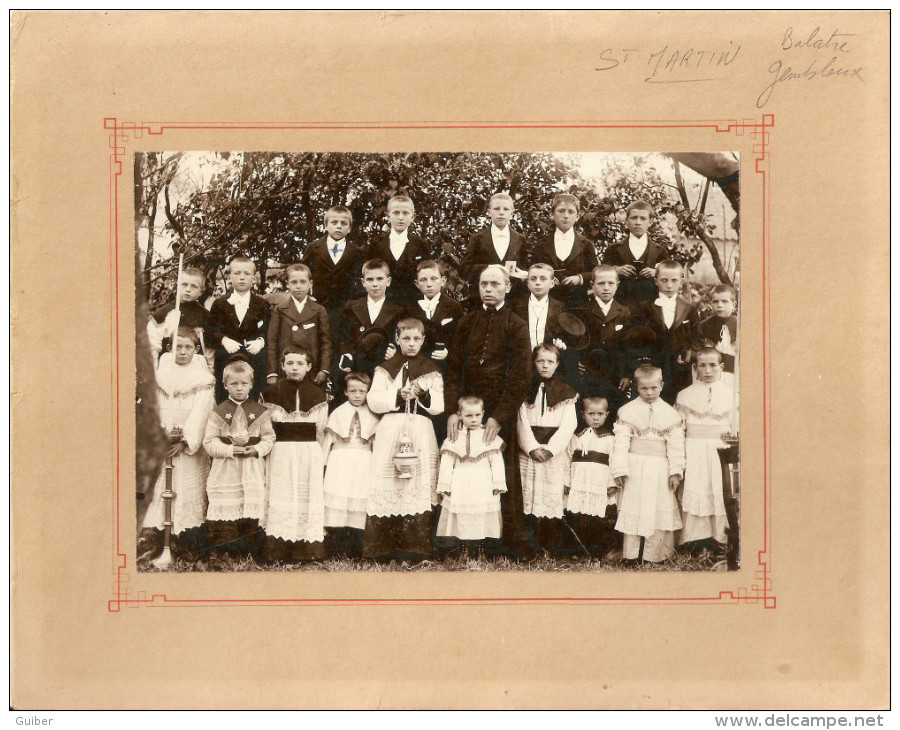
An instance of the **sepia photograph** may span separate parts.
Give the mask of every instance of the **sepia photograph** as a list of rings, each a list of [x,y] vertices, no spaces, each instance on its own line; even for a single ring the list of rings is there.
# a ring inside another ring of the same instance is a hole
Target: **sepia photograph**
[[[136,323],[136,557],[139,571],[203,572],[294,571],[646,571],[734,571],[740,569],[740,453],[739,442],[740,160],[737,152],[384,152],[161,151],[133,153]]]

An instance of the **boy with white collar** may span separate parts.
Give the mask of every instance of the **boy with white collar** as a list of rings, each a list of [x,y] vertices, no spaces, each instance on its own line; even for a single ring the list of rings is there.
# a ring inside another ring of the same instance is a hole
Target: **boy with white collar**
[[[273,307],[268,332],[267,364],[268,384],[275,384],[283,371],[280,365],[280,356],[289,345],[306,347],[312,356],[314,368],[309,378],[320,387],[324,384],[332,368],[332,356],[333,352],[331,327],[326,310],[308,295],[313,284],[309,268],[303,264],[292,264],[285,269],[289,297]]]
[[[510,303],[512,310],[528,323],[531,351],[539,344],[553,342],[557,317],[565,310],[563,304],[550,296],[554,280],[553,267],[545,263],[537,263],[528,268],[526,283],[530,296]]]
[[[547,236],[537,245],[533,263],[545,263],[550,265],[557,274],[560,284],[550,295],[563,301],[568,310],[586,303],[587,299],[586,291],[590,286],[591,272],[598,262],[594,244],[586,238],[574,230],[574,225],[580,218],[580,202],[576,196],[568,193],[560,193],[554,197],[551,208],[555,231]]]
[[[511,298],[524,295],[524,287],[520,281],[527,277],[527,272],[518,267],[526,253],[526,240],[522,234],[511,229],[509,225],[514,213],[514,201],[508,193],[497,193],[492,195],[488,203],[488,215],[491,221],[490,227],[483,229],[470,238],[466,251],[460,263],[460,274],[470,282],[472,306],[480,306],[478,289],[480,273],[489,265],[500,265],[507,269],[513,279],[511,290]]]
[[[255,400],[265,382],[266,338],[270,316],[270,305],[265,299],[253,293],[251,289],[255,281],[256,267],[252,260],[243,256],[236,256],[231,260],[228,270],[228,277],[232,290],[230,296],[217,298],[211,306],[207,323],[206,341],[214,348],[214,374],[216,378],[216,402],[224,400],[227,396],[221,379],[225,362],[230,356],[240,351],[246,352],[253,370],[253,383],[250,397]]]
[[[353,220],[351,211],[342,204],[328,208],[324,216],[325,236],[310,243],[304,252],[300,262],[308,266],[315,284],[311,295],[329,312],[334,329],[338,314],[343,304],[359,293],[358,284],[361,264],[367,259],[365,249],[352,243],[347,237],[352,228]]]
[[[661,394],[662,399],[672,405],[678,392],[691,384],[692,333],[699,320],[695,306],[688,300],[679,296],[683,280],[683,269],[676,260],[664,260],[657,265],[654,282],[659,294],[655,300],[641,304],[634,316],[635,323],[647,326],[657,334],[665,360],[663,368],[665,386]]]
[[[621,283],[615,298],[634,312],[643,303],[655,298],[656,290],[653,281],[657,264],[667,258],[668,254],[665,248],[649,239],[648,232],[655,217],[655,211],[648,201],[638,199],[632,202],[626,209],[625,227],[629,232],[627,239],[609,247],[603,256],[603,263],[615,267]]]
[[[590,346],[584,351],[584,355],[598,347],[604,347],[615,356],[615,376],[620,390],[626,391],[631,384],[630,375],[625,365],[621,344],[625,332],[632,322],[631,312],[625,306],[614,299],[619,283],[618,271],[610,265],[598,265],[591,273],[591,295],[588,303],[580,308],[577,313],[584,322],[590,337]],[[579,362],[579,370],[584,373],[584,364]]]
[[[344,373],[360,369],[359,364],[353,362],[356,345],[363,333],[373,328],[382,331],[390,342],[396,322],[402,312],[401,306],[385,298],[392,281],[388,265],[383,260],[369,260],[362,265],[362,284],[367,294],[365,298],[357,298],[346,302],[340,314],[337,342],[338,342],[339,368]],[[367,372],[370,377],[373,373]]]
[[[446,284],[447,278],[439,263],[431,259],[426,259],[419,262],[417,266],[415,285],[420,295],[419,299],[409,303],[404,312],[404,316],[414,317],[423,321],[425,328],[425,344],[421,350],[437,363],[442,373],[444,372],[449,345],[463,312],[462,304],[443,294],[443,288]]]
[[[405,307],[419,298],[416,284],[417,264],[431,258],[431,243],[408,230],[415,220],[415,208],[413,200],[405,195],[394,195],[387,203],[387,217],[390,224],[390,232],[378,234],[369,246],[368,258],[382,260],[388,263],[392,277],[392,285],[388,293],[388,298]]]

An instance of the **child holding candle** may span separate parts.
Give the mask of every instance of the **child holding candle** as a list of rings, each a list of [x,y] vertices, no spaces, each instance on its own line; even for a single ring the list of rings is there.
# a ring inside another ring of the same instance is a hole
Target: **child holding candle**
[[[169,455],[173,463],[173,490],[178,498],[172,502],[173,535],[181,535],[203,525],[206,514],[206,482],[209,469],[209,457],[201,447],[208,419],[214,405],[214,380],[202,355],[198,354],[199,345],[196,332],[191,327],[181,326],[173,340],[173,351],[162,355],[156,374],[160,421],[170,437]],[[162,497],[165,484],[164,471],[157,481],[152,498],[143,519],[142,528],[158,531],[164,528],[164,503]]]

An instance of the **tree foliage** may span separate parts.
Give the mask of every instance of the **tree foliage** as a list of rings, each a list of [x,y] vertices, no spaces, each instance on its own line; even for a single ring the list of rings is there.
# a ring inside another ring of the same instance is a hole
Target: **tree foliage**
[[[434,244],[432,254],[449,265],[452,285],[462,299],[465,285],[454,274],[470,235],[490,222],[486,214],[489,197],[496,192],[508,192],[515,201],[514,227],[525,235],[531,247],[554,228],[549,210],[555,194],[566,191],[578,196],[583,214],[576,228],[597,245],[598,256],[625,233],[625,207],[638,197],[648,200],[660,213],[674,211],[680,202],[672,187],[665,185],[649,157],[634,155],[611,155],[598,183],[582,178],[576,159],[551,153],[423,152],[409,153],[247,152],[219,154],[220,166],[209,182],[171,209],[167,204],[167,226],[184,244],[186,264],[204,269],[210,280],[236,254],[248,255],[257,262],[263,282],[268,265],[281,265],[297,261],[309,243],[324,234],[323,215],[328,206],[340,204],[350,208],[355,224],[350,239],[366,245],[374,233],[387,229],[386,205],[394,194],[408,194],[416,203],[415,231]],[[681,249],[658,220],[650,229],[650,237],[670,250],[673,256],[688,266],[700,253]],[[164,262],[155,269],[156,277],[171,281],[173,268]],[[153,291],[154,304],[166,296],[166,287]]]

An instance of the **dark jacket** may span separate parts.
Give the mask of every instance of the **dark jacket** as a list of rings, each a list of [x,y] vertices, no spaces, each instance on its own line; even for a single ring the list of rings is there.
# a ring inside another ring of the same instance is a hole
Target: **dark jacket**
[[[404,307],[421,296],[415,285],[416,275],[416,267],[420,262],[431,258],[431,244],[420,236],[408,232],[408,242],[398,261],[394,259],[390,247],[390,233],[380,233],[372,239],[368,251],[368,259],[379,259],[386,262],[391,272],[391,285],[386,292],[388,298]]]
[[[288,296],[287,300],[273,307],[268,332],[266,367],[267,375],[281,375],[281,353],[287,346],[294,345],[305,347],[311,351],[314,359],[314,371],[331,369],[333,349],[331,327],[325,307],[308,297],[301,313],[298,312],[292,296]]]
[[[527,393],[531,382],[531,367],[530,346],[526,322],[506,305],[492,314],[480,307],[462,318],[450,348],[445,376],[445,401],[447,414],[456,412],[458,398],[463,395],[475,395],[483,399],[485,407],[485,419],[492,417],[502,425],[512,424]]]
[[[360,280],[362,266],[367,257],[367,250],[347,241],[343,255],[337,264],[333,262],[326,246],[327,236],[316,240],[308,245],[300,261],[309,267],[312,274],[313,284],[312,297],[329,311],[340,308],[344,303],[363,292]]]

